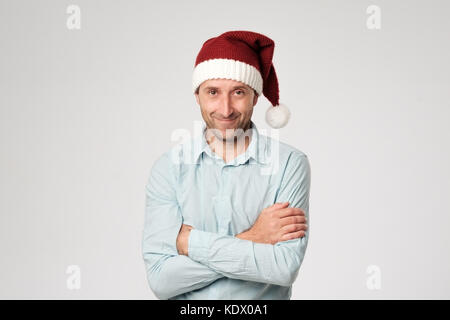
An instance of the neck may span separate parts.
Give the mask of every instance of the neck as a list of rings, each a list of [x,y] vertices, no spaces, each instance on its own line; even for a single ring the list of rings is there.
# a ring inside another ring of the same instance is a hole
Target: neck
[[[253,134],[253,130],[248,130],[254,128],[250,121],[246,126],[241,135],[237,137],[236,136],[230,141],[218,139],[213,133],[207,133],[210,131],[207,131],[206,138],[207,142],[210,146],[211,150],[223,158],[225,162],[231,161],[238,156],[246,151],[251,141]]]

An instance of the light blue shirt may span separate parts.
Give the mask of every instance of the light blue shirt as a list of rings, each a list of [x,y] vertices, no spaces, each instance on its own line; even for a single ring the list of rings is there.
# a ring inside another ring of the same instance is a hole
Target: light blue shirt
[[[175,146],[160,156],[153,165],[146,187],[145,222],[142,241],[142,250],[149,286],[158,299],[290,299],[292,287],[304,258],[310,231],[309,209],[310,169],[308,158],[302,151],[259,132],[252,121],[251,140],[246,151],[227,163],[222,158],[212,151],[205,138],[205,124],[202,129],[203,134]],[[304,237],[271,244],[258,243],[234,237],[251,227],[263,209],[276,203],[289,201],[289,206],[304,209],[308,227]],[[182,223],[193,226],[188,241],[188,256],[178,254],[176,240]]]

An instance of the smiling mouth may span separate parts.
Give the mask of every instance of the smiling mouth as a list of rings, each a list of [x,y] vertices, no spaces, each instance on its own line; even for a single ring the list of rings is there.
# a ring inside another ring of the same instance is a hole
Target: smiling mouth
[[[238,118],[233,118],[235,119],[216,119],[216,120],[224,122],[231,122],[236,120]]]

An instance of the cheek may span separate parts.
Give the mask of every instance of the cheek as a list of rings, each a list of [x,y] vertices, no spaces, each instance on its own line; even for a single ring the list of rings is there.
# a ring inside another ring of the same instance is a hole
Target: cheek
[[[209,114],[215,110],[216,108],[216,104],[215,102],[210,100],[211,99],[203,99],[202,102],[201,106],[204,113]]]
[[[207,111],[208,115],[210,115],[220,109],[220,106],[217,105],[217,103],[212,102],[210,103],[206,106],[206,113]]]
[[[241,114],[246,115],[250,115],[253,111],[253,106],[252,101],[248,100],[250,99],[245,99],[245,101],[241,101],[238,105],[238,110]]]

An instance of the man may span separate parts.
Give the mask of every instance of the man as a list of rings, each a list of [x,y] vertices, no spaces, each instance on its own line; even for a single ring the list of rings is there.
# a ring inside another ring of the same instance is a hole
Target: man
[[[197,57],[193,77],[193,89],[205,123],[201,135],[173,148],[159,157],[153,166],[146,188],[146,213],[142,247],[149,285],[159,299],[290,299],[292,287],[304,258],[309,235],[307,224],[309,212],[310,168],[307,156],[300,150],[259,133],[251,117],[259,96],[262,92],[273,104],[266,113],[266,120],[274,129],[286,125],[290,112],[279,102],[278,83],[272,61],[274,42],[262,34],[246,31],[230,31],[205,42]]]

